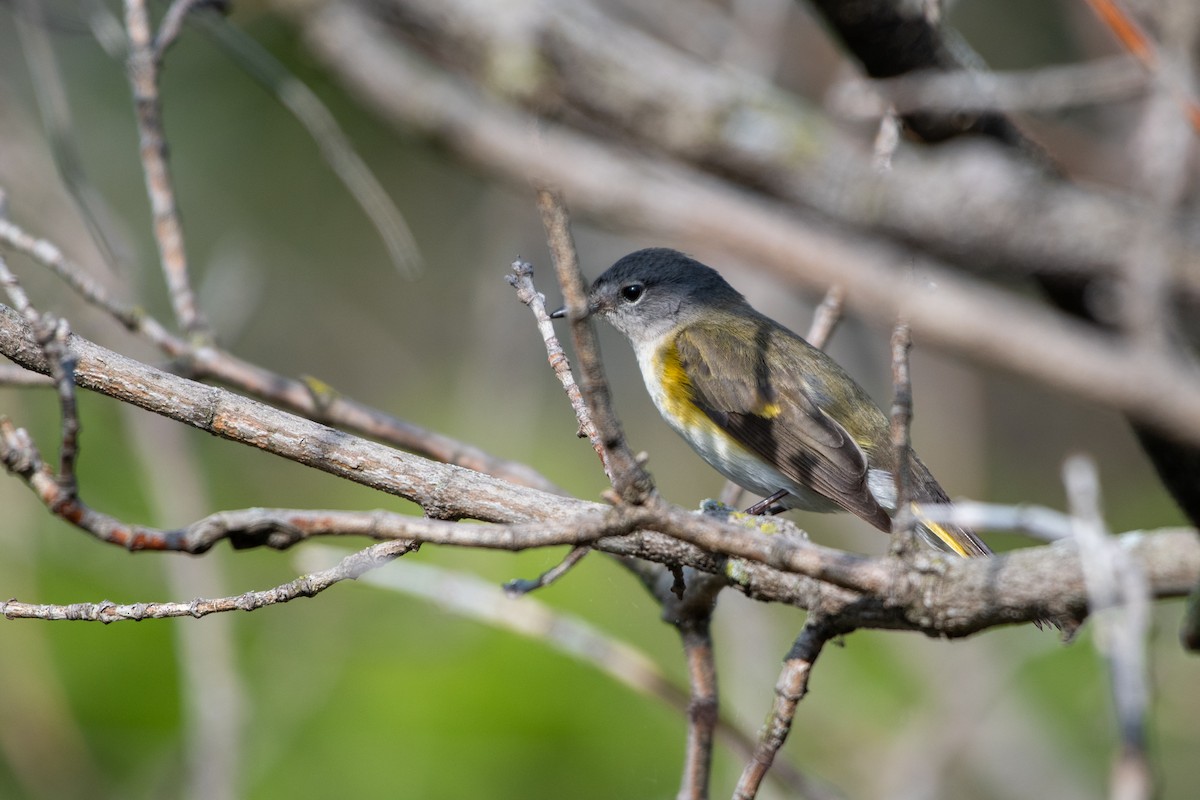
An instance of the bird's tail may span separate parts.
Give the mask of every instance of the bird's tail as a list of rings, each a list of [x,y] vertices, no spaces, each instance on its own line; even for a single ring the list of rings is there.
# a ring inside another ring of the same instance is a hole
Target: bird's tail
[[[934,522],[922,513],[921,504],[950,504],[949,498],[925,465],[914,455],[910,462],[912,481],[912,512],[917,522],[918,532],[927,543],[938,549],[965,557],[989,556],[994,553],[971,529],[945,523]]]
[[[959,526],[934,522],[923,515],[919,503],[912,503],[912,511],[917,523],[917,530],[925,541],[933,547],[965,557],[989,556],[993,554],[989,547],[970,529]]]

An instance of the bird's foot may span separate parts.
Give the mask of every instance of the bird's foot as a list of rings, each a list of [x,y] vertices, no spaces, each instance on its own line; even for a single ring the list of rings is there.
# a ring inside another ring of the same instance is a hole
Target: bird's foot
[[[768,497],[764,498],[747,508],[744,513],[757,516],[761,515],[772,516],[788,509],[778,502],[788,495],[788,490],[781,489]]]

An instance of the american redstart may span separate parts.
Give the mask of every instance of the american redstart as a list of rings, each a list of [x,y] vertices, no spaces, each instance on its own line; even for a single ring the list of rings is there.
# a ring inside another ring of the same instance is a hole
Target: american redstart
[[[780,324],[757,311],[712,268],[669,248],[650,248],[626,255],[595,280],[588,293],[588,312],[606,319],[632,343],[649,394],[664,419],[715,469],[745,489],[766,498],[751,509],[758,512],[793,508],[825,512],[847,510],[887,533],[896,507],[897,454],[891,443],[889,420],[871,398],[832,358]],[[963,556],[991,555],[989,549],[971,530],[921,519],[921,503],[948,503],[948,497],[927,468],[913,453],[910,460],[911,499],[919,533],[932,546]],[[550,316],[565,317],[565,307]]]

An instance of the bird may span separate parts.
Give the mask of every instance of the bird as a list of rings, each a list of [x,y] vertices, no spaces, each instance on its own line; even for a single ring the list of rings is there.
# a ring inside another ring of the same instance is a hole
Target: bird
[[[604,319],[631,342],[648,393],[663,418],[709,465],[738,485],[764,499],[747,510],[753,513],[773,513],[789,509],[851,513],[889,534],[896,510],[898,455],[891,442],[889,419],[867,393],[835,360],[780,323],[759,312],[714,269],[674,249],[657,247],[639,250],[621,258],[594,280],[587,293],[587,314]],[[991,556],[992,551],[972,530],[921,518],[920,505],[949,503],[949,498],[923,461],[909,452],[910,499],[920,538],[934,548],[965,557]],[[567,315],[565,306],[550,315],[558,319]]]

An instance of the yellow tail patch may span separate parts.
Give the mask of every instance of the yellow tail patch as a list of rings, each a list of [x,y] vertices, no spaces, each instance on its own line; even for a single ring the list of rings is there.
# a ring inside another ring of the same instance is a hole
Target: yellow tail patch
[[[930,520],[921,513],[918,504],[912,502],[911,507],[913,515],[920,524],[934,534],[937,538],[948,546],[953,552],[962,557],[971,557],[957,540],[946,528]]]

